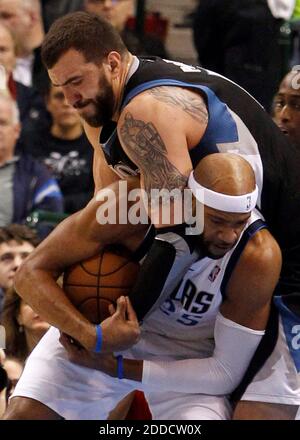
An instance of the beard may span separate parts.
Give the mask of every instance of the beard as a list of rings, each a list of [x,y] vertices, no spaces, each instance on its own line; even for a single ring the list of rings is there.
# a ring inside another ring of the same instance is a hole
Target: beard
[[[99,90],[102,90],[102,92],[97,94],[95,98],[78,103],[75,107],[78,110],[83,109],[87,105],[94,108],[94,111],[86,111],[79,112],[80,116],[92,127],[99,127],[104,125],[109,122],[112,118],[114,111],[114,98],[113,91],[111,86],[105,77],[101,78],[103,79],[99,79]]]
[[[237,243],[235,243],[227,249],[222,252],[221,248],[216,251],[215,252],[213,246],[215,246],[215,244],[208,240],[204,238],[203,234],[202,234],[198,237],[197,242],[198,249],[202,252],[201,253],[202,257],[207,257],[211,259],[216,260],[223,258],[235,245]]]

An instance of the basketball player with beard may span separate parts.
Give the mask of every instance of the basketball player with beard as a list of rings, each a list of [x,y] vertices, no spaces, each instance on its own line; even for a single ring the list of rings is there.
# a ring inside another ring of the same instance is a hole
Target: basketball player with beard
[[[190,173],[204,156],[218,152],[233,151],[247,159],[254,169],[259,193],[257,201],[272,233],[283,250],[283,266],[280,281],[280,292],[285,306],[297,313],[299,285],[299,211],[300,207],[299,156],[290,154],[284,137],[256,101],[242,89],[228,80],[204,69],[160,59],[146,59],[133,56],[126,48],[112,27],[98,17],[84,13],[76,13],[59,19],[48,33],[43,46],[43,58],[54,86],[61,86],[69,103],[75,107],[86,122],[86,131],[95,148],[94,175],[97,188],[101,188],[120,178],[126,178],[130,174],[141,175],[141,185],[150,196],[152,189],[181,190],[186,187]],[[65,267],[95,254],[103,243],[93,231],[95,220],[95,200],[82,211],[66,220],[23,267],[16,279],[17,287],[24,299],[28,302],[52,324],[79,341],[86,349],[94,350],[97,338],[96,329],[75,310],[55,283],[55,276]],[[194,261],[198,258],[194,243],[184,234],[185,226],[155,222],[156,237],[141,269],[142,276],[130,295],[139,320],[165,300]],[[122,342],[103,322],[103,351],[115,351],[127,348],[133,341],[131,332],[124,329]],[[165,277],[156,288],[145,282],[148,273],[156,273],[156,265],[164,261]],[[77,243],[80,236],[80,242],[70,255],[60,251],[71,243]],[[108,236],[114,241],[120,230],[112,225]],[[160,202],[150,213],[152,218],[159,218]],[[132,237],[136,239],[133,225],[127,225]],[[33,293],[30,287],[33,283],[39,287]],[[151,265],[152,270],[144,271]]]

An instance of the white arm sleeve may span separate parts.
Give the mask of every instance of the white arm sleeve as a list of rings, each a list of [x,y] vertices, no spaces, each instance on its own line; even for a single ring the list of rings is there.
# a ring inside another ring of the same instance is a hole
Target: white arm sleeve
[[[210,395],[223,395],[231,393],[241,381],[254,354],[265,332],[251,329],[240,325],[224,317],[219,313],[217,316],[214,330],[215,348],[212,357],[201,359],[191,359],[175,361],[144,361],[142,383],[151,385],[153,387],[176,392],[209,394]]]

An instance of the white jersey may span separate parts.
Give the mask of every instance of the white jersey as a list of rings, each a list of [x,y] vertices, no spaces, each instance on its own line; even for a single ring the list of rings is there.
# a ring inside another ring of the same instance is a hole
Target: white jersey
[[[134,350],[136,355],[139,350],[155,355],[179,358],[189,356],[206,357],[211,355],[214,347],[214,328],[216,316],[224,297],[227,283],[234,269],[235,265],[247,242],[258,231],[266,226],[257,213],[252,214],[238,242],[233,249],[220,259],[204,258],[195,262],[189,269],[179,286],[162,305],[145,320],[142,326],[142,338]]]

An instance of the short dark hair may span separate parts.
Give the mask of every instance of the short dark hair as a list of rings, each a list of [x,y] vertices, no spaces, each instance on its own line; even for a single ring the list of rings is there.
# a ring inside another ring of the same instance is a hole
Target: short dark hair
[[[111,51],[117,51],[123,56],[127,51],[126,47],[117,31],[109,22],[95,14],[80,11],[68,14],[56,20],[52,25],[44,40],[41,53],[43,62],[46,68],[50,69],[56,64],[60,57],[70,49],[74,49],[83,54],[87,62],[101,63],[104,57],[108,55]]]
[[[35,247],[39,244],[40,240],[36,232],[28,227],[24,225],[16,224],[12,224],[5,227],[0,227],[0,244],[7,243],[11,241],[15,241],[20,244],[24,242],[28,242]]]

